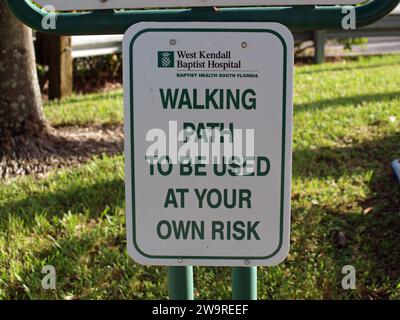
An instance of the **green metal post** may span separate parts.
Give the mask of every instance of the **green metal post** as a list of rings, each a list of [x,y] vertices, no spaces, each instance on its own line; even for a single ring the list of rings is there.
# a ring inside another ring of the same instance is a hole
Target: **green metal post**
[[[257,300],[257,267],[233,267],[232,270],[232,300]]]
[[[323,30],[313,31],[314,48],[315,50],[314,59],[314,63],[319,64],[323,63],[325,60],[325,53],[326,35],[326,31]]]
[[[193,291],[193,266],[183,266],[181,267],[168,267],[168,279],[169,295],[170,299],[175,300],[194,300]]]

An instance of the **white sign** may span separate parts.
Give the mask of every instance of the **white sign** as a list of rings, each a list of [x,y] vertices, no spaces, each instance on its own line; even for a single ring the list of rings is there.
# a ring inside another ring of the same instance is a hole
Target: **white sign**
[[[273,6],[292,5],[312,5],[317,4],[321,5],[352,4],[362,3],[365,0],[34,0],[42,6],[51,6],[58,10],[79,10],[102,9],[114,9],[155,8],[186,7],[231,6],[246,6],[269,5]]]
[[[126,163],[127,236],[129,253],[138,263],[154,265],[201,265],[224,266],[274,265],[283,261],[289,252],[291,161],[293,54],[293,37],[286,27],[273,23],[140,23],[130,28],[124,37],[125,151]]]

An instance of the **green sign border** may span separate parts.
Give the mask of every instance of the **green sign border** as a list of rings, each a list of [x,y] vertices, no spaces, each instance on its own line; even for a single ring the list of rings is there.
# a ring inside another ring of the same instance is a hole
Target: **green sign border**
[[[283,244],[284,205],[285,178],[286,142],[286,115],[287,93],[287,52],[288,52],[286,43],[283,37],[275,30],[267,29],[211,28],[148,28],[140,31],[132,39],[129,46],[129,68],[130,98],[130,128],[132,137],[131,144],[131,165],[132,179],[131,183],[132,191],[132,221],[133,243],[137,251],[144,257],[152,259],[185,259],[224,260],[240,260],[244,259],[249,260],[266,260],[272,258],[280,252]],[[275,35],[281,42],[284,50],[283,69],[284,78],[283,76],[282,131],[282,148],[281,155],[282,159],[281,172],[281,185],[280,208],[280,232],[278,248],[271,254],[261,257],[255,256],[237,257],[227,256],[177,256],[151,255],[147,254],[140,249],[136,240],[136,225],[135,221],[136,217],[135,182],[135,155],[134,114],[133,110],[134,106],[133,65],[133,47],[136,40],[142,35],[149,32],[215,32],[268,33]]]

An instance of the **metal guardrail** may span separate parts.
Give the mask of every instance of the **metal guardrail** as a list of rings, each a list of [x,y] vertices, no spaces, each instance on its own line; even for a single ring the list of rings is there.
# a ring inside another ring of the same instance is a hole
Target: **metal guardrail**
[[[122,51],[122,35],[104,35],[102,36],[72,36],[72,57],[77,58],[106,55],[109,54],[118,53]]]
[[[332,30],[326,31],[325,35],[319,40],[322,41],[333,39],[361,38],[384,37],[400,37],[400,5],[388,16],[382,20],[366,27],[354,30]],[[122,35],[105,35],[101,36],[72,36],[72,54],[73,58],[77,58],[103,55],[121,52],[122,46]],[[318,40],[315,36],[315,32],[310,31],[294,32],[295,39],[299,41]]]

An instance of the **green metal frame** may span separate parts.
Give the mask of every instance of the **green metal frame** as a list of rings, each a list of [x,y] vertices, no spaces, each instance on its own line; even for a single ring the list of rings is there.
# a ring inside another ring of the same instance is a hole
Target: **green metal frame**
[[[317,6],[269,7],[217,8],[209,7],[186,9],[140,10],[119,11],[111,10],[100,10],[89,12],[65,13],[55,13],[57,24],[57,29],[43,29],[42,21],[49,13],[39,8],[30,0],[5,0],[9,7],[22,22],[34,29],[39,31],[63,35],[122,34],[133,24],[144,21],[165,22],[177,22],[192,21],[201,22],[205,21],[224,22],[277,22],[285,25],[292,30],[323,30],[342,29],[341,25],[344,14],[341,6]],[[399,4],[400,0],[373,0],[368,3],[355,7],[357,28],[364,27],[381,19],[387,15]]]

